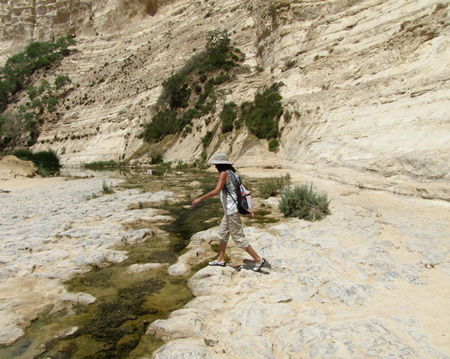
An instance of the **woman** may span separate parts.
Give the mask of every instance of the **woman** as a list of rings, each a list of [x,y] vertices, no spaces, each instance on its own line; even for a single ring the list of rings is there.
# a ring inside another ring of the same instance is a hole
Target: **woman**
[[[194,208],[199,202],[213,197],[220,193],[220,197],[225,213],[219,228],[219,257],[208,265],[213,266],[225,266],[225,252],[230,234],[238,247],[242,248],[253,257],[255,262],[254,271],[258,271],[264,264],[266,260],[258,255],[250,245],[244,234],[243,227],[237,205],[237,199],[236,190],[238,186],[236,180],[240,182],[239,175],[230,162],[227,155],[219,152],[210,163],[215,165],[220,174],[216,188],[210,192],[192,202]],[[253,218],[254,213],[250,212],[248,217]],[[229,177],[234,175],[235,179]]]

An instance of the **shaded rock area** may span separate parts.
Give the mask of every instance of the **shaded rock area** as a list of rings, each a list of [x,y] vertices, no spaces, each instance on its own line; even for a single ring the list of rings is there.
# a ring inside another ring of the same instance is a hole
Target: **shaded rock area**
[[[253,247],[269,261],[259,274],[252,271],[253,262],[244,258],[244,268],[236,271],[236,257],[243,256],[243,251],[230,244],[228,254],[232,258],[227,267],[205,267],[189,279],[189,285],[196,297],[183,309],[175,311],[168,320],[158,320],[151,324],[147,334],[156,334],[167,343],[153,354],[155,358],[306,358],[395,357],[450,358],[449,334],[449,291],[450,206],[445,202],[420,200],[341,186],[331,182],[317,180],[313,183],[330,192],[332,214],[320,222],[312,223],[297,219],[283,220],[278,224],[261,228],[248,226],[244,229]],[[194,239],[213,244],[217,239],[217,232],[210,230],[196,234]]]
[[[151,193],[141,193],[137,190],[117,191],[110,195],[101,195],[102,183],[106,179],[94,178],[93,179],[73,180],[25,189],[1,192],[0,197],[2,205],[0,209],[0,345],[9,345],[23,335],[23,329],[50,305],[54,312],[77,303],[88,304],[94,302],[96,298],[84,293],[68,293],[62,283],[77,274],[85,272],[93,268],[124,261],[127,257],[127,253],[110,249],[115,246],[136,243],[149,239],[153,234],[152,225],[174,221],[162,211],[150,208],[135,210],[129,209],[140,201],[144,202],[148,205],[155,205],[165,201],[173,201],[173,193],[166,191]],[[133,267],[129,269],[137,272],[161,267],[160,264]],[[129,226],[130,221],[147,227],[135,230]],[[106,180],[108,185],[115,185],[118,180]]]

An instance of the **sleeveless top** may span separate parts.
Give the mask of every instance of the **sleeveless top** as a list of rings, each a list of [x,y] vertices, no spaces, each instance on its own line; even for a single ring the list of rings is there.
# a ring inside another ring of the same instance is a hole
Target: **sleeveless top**
[[[229,178],[224,187],[220,193],[220,199],[226,215],[230,215],[238,212],[237,204],[237,196],[236,194],[238,186],[236,182],[233,178],[233,174],[236,180],[240,182],[240,177],[238,173],[235,173],[228,169],[227,171]],[[228,192],[224,189],[227,188]]]

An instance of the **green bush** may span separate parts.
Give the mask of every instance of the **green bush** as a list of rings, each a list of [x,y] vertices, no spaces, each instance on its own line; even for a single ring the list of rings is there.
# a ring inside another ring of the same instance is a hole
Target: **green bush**
[[[45,169],[50,170],[55,169],[59,169],[60,165],[59,158],[55,151],[54,151],[50,149],[46,151],[42,151],[34,152],[32,155],[31,159],[37,166],[42,165]]]
[[[272,139],[271,141],[270,139],[269,146],[269,150],[273,152],[277,150],[279,146],[279,141],[276,139]]]
[[[261,139],[267,139],[269,140],[278,136],[279,132],[279,128],[278,123],[283,111],[282,108],[281,101],[282,97],[279,93],[279,87],[277,83],[274,83],[271,87],[265,90],[262,94],[258,92],[256,95],[253,103],[245,102],[241,105],[241,118],[247,125],[251,132]]]
[[[281,193],[284,189],[290,185],[290,182],[291,178],[290,174],[285,174],[287,175],[283,176],[271,178],[263,182],[259,188],[261,196],[266,199],[270,197],[271,196],[275,196]]]
[[[50,174],[49,173],[42,164],[39,164],[38,167],[38,173],[40,176],[46,178],[44,177],[49,177]]]
[[[233,130],[233,125],[234,121],[237,117],[237,113],[236,113],[235,109],[237,106],[234,102],[230,102],[230,103],[225,104],[219,116],[222,121],[222,132],[224,133],[229,132]]]
[[[329,207],[329,202],[326,194],[318,194],[314,192],[312,185],[308,189],[308,185],[297,186],[290,188],[282,194],[279,206],[280,211],[287,217],[296,217],[310,221],[319,220],[323,219],[327,215],[331,214]]]
[[[181,160],[179,160],[178,163],[175,168],[179,170],[181,169],[185,169],[189,168],[189,164],[188,163]]]
[[[58,90],[65,87],[66,86],[72,82],[68,75],[58,75],[54,81],[55,87]]]
[[[4,67],[0,69],[0,113],[6,109],[10,96],[25,88],[31,77],[37,70],[44,68],[49,68],[57,61],[70,54],[68,47],[77,44],[72,36],[59,37],[54,43],[46,42],[34,42],[28,45],[25,51],[16,54],[7,59]]]
[[[215,110],[217,98],[215,91],[215,86],[228,81],[232,78],[228,72],[237,65],[237,61],[241,61],[239,57],[233,54],[234,50],[227,30],[216,30],[208,32],[207,43],[204,50],[193,55],[178,72],[162,82],[163,90],[157,104],[160,110],[139,136],[148,142],[159,142],[167,135],[181,133],[185,137],[193,125],[192,120],[203,116]],[[227,107],[223,113],[225,120],[224,130],[228,131],[233,128],[233,122],[237,115],[231,107]],[[207,73],[220,71],[220,75],[215,77],[205,75]],[[196,96],[197,100],[191,100],[191,96]],[[203,88],[197,82],[205,83]],[[194,108],[190,108],[190,103],[194,103]]]
[[[152,165],[159,164],[163,163],[163,155],[161,154],[155,154],[157,155],[152,155],[151,158],[151,163]]]
[[[31,150],[23,148],[18,148],[20,149],[16,149],[13,153],[14,156],[22,160],[26,161],[30,161],[32,157],[32,153],[33,154]]]
[[[55,173],[59,170],[60,166],[59,158],[57,154],[52,150],[33,152],[28,149],[18,149],[13,152],[13,155],[22,160],[31,161],[37,165],[39,174],[44,173],[43,177],[48,176],[49,173]]]
[[[171,109],[176,109],[182,107],[187,107],[188,105],[187,101],[189,100],[192,90],[188,88],[187,84],[185,83],[186,79],[185,75],[181,73],[176,73],[162,83],[163,87],[163,92],[162,97],[167,99]]]
[[[213,131],[207,131],[206,135],[202,138],[202,140],[203,148],[207,148],[212,138],[213,133],[211,132]]]
[[[118,167],[118,163],[117,162],[113,160],[108,160],[110,161],[101,161],[86,163],[82,165],[86,168],[91,168],[110,167]]]
[[[155,117],[153,117],[152,122],[148,123],[143,133],[144,139],[148,142],[152,142],[161,141],[166,135],[171,134],[178,132],[177,121],[177,117],[174,111],[166,110],[168,111],[159,111]]]

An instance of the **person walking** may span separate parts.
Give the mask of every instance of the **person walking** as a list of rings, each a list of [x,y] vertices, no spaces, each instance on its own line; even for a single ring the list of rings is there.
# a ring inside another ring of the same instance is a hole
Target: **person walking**
[[[219,177],[218,182],[214,190],[196,199],[192,203],[193,208],[200,202],[207,199],[212,198],[219,194],[221,202],[225,212],[219,228],[219,255],[217,259],[208,264],[212,266],[225,266],[225,253],[230,234],[237,246],[245,250],[255,261],[254,271],[259,271],[266,261],[263,257],[259,256],[251,246],[243,231],[243,227],[237,205],[237,198],[238,180],[240,183],[240,178],[238,173],[229,160],[228,156],[223,153],[217,153],[209,164],[214,164],[219,173]],[[255,213],[249,212],[249,218],[253,218]]]

